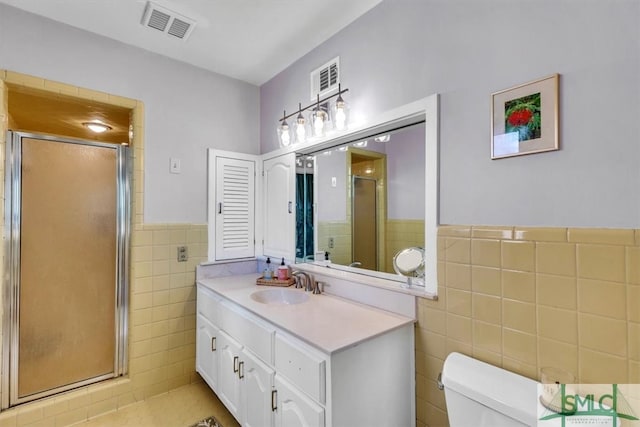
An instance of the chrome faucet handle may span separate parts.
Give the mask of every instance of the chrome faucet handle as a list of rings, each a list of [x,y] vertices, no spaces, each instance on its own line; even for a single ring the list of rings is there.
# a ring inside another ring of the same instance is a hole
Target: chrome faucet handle
[[[316,284],[315,280],[314,279],[311,275],[308,275],[308,280],[305,287],[305,291],[314,291]]]
[[[324,283],[320,281],[316,281],[313,290],[313,294],[318,295],[322,294],[323,286],[324,288]]]
[[[303,281],[304,281],[306,287],[307,278],[306,273],[305,273],[301,271],[295,271],[291,274],[295,279],[295,281],[294,288],[298,289],[303,288],[302,280]]]

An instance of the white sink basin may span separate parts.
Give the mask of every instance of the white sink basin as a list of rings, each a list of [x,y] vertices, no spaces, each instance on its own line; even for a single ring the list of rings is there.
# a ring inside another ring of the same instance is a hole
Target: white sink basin
[[[265,304],[274,305],[290,305],[303,303],[309,299],[309,295],[300,290],[288,289],[266,289],[253,292],[250,296],[254,301]]]

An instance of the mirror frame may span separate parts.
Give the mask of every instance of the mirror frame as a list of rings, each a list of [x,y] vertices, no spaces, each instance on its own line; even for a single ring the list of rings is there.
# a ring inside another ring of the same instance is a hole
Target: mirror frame
[[[303,144],[299,144],[278,150],[282,154],[293,152],[306,155],[359,139],[363,139],[401,127],[424,121],[425,125],[425,232],[424,240],[425,260],[425,283],[424,292],[427,297],[436,299],[438,286],[437,259],[437,230],[439,222],[439,114],[438,93],[429,96],[386,112],[370,120],[351,126],[348,130],[328,135],[324,138],[311,140]],[[387,273],[365,270],[330,263],[331,268],[344,271],[407,283],[407,279]],[[423,288],[410,287],[415,290]],[[328,265],[321,262],[317,265]]]

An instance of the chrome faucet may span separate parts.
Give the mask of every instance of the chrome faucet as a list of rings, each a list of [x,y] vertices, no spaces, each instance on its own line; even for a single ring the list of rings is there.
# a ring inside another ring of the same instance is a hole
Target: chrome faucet
[[[305,291],[313,291],[315,288],[315,282],[312,276],[308,272],[297,270],[291,273],[296,278],[295,283],[295,288],[302,288],[304,282],[304,287]],[[302,278],[302,280],[299,279]]]
[[[357,261],[355,261],[350,264],[349,263],[349,267],[358,267],[362,265],[362,263]]]

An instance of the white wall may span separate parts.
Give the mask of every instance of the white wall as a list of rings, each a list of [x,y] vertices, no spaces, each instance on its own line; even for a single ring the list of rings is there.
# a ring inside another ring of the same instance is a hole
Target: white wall
[[[640,227],[640,142],[640,1],[631,0],[385,0],[382,3],[261,87],[261,151],[266,152],[277,148],[275,126],[283,108],[290,110],[309,97],[309,72],[333,57],[340,55],[342,86],[350,89],[345,98],[351,105],[351,114],[372,116],[434,93],[440,93],[440,222],[454,224],[565,226]],[[560,73],[560,151],[496,160],[490,160],[490,93],[556,73]]]
[[[0,4],[0,68],[144,101],[145,107],[145,195],[144,204],[145,222],[182,223],[206,223],[206,148],[216,148],[254,154],[259,153],[259,89],[252,85],[213,73],[28,13]],[[169,157],[181,158],[182,174],[169,174]]]

